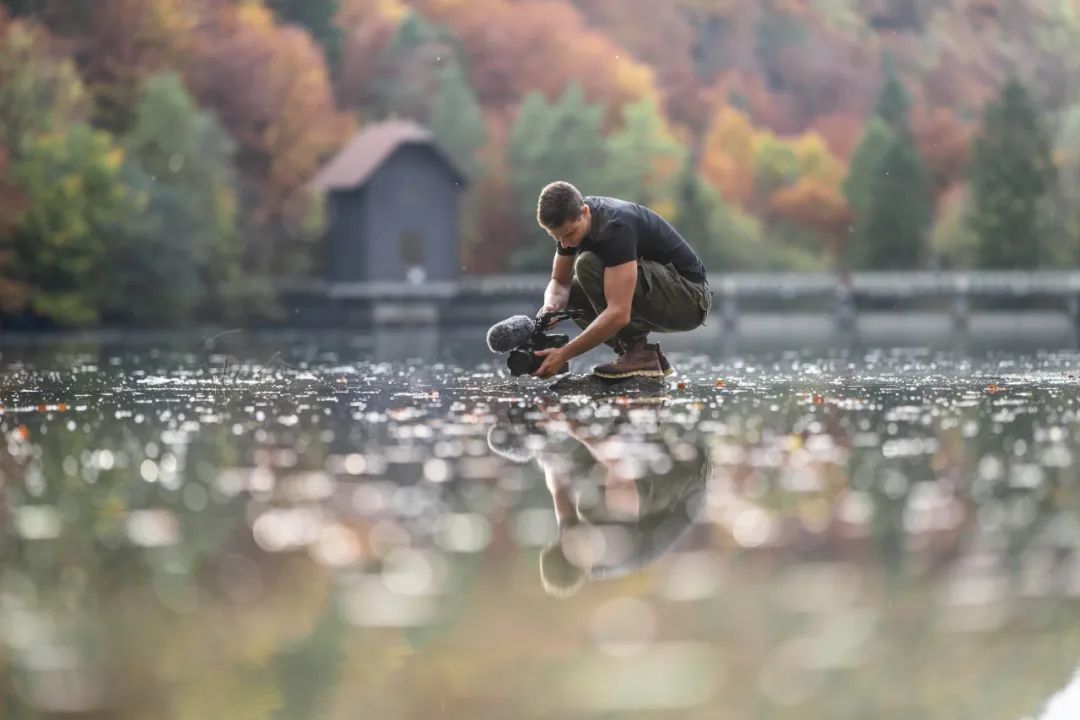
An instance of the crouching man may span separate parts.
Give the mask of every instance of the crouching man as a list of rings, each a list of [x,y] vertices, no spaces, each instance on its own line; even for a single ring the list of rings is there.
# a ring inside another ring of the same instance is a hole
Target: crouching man
[[[553,376],[565,362],[605,342],[618,354],[614,361],[594,367],[593,374],[609,380],[637,377],[664,377],[674,372],[658,344],[648,343],[649,332],[666,333],[690,331],[704,323],[713,301],[703,264],[692,248],[666,220],[645,206],[609,197],[583,196],[572,184],[561,181],[548,184],[539,195],[537,217],[539,224],[556,242],[552,276],[539,314],[552,310],[575,309],[584,311],[584,318],[575,321],[583,332],[564,347],[537,352],[546,357],[533,376],[544,378]]]

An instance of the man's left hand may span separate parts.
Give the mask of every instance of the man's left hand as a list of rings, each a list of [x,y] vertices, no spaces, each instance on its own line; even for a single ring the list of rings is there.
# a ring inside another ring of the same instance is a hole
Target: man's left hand
[[[544,358],[543,362],[539,368],[532,375],[538,378],[548,378],[554,376],[563,366],[569,360],[563,348],[550,348],[547,349],[535,351],[536,355]]]

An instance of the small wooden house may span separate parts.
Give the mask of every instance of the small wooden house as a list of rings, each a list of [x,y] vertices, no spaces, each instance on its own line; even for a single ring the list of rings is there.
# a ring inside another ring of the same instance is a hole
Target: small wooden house
[[[455,281],[459,273],[459,199],[467,180],[426,129],[410,121],[390,121],[367,126],[318,173],[311,187],[326,194],[327,230],[324,242],[324,280],[336,283],[401,281],[419,284],[428,281]]]

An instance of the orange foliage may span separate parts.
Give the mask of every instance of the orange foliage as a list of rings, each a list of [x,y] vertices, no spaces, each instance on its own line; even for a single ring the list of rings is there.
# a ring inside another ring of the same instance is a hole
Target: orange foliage
[[[797,225],[815,230],[830,242],[834,254],[839,252],[841,239],[846,235],[848,227],[852,220],[851,210],[839,189],[814,177],[804,177],[791,186],[780,190],[774,194],[770,201],[770,209],[777,216]]]
[[[365,107],[372,106],[374,99],[374,86],[380,69],[379,58],[408,11],[407,6],[400,0],[342,0],[336,21],[343,33],[343,52],[338,75],[339,95],[342,103],[363,113]]]
[[[321,161],[340,148],[354,127],[352,121],[338,110],[329,84],[323,56],[307,33],[295,27],[276,25],[271,13],[259,4],[218,6],[196,52],[192,81],[201,103],[212,108],[239,144],[238,162],[244,175],[259,184],[262,190],[254,221],[260,224],[280,216],[290,196],[317,171]]]
[[[953,113],[945,108],[928,109],[924,106],[915,106],[912,115],[912,128],[922,157],[933,178],[936,193],[940,194],[950,186],[962,180],[968,157],[972,128],[961,123]]]
[[[467,197],[470,205],[467,209],[474,223],[475,237],[463,244],[461,262],[468,273],[499,272],[505,268],[508,255],[519,246],[516,239],[521,235],[518,218],[515,212],[516,199],[511,180],[511,171],[508,165],[506,149],[511,125],[511,116],[488,112],[485,120],[488,141],[476,160],[486,170],[476,178]]]
[[[549,97],[558,96],[572,79],[579,83],[589,101],[603,105],[609,124],[617,123],[622,105],[633,100],[658,96],[652,68],[627,56],[627,52],[600,33],[589,29],[578,11],[563,0],[414,0],[413,4],[428,18],[449,28],[460,37],[469,59],[471,81],[481,103],[488,108],[495,109],[516,106],[529,91],[537,90]]]
[[[755,131],[748,117],[743,113],[726,105],[718,111],[705,137],[701,171],[707,180],[711,182],[726,199],[736,202],[745,207],[753,200],[755,187],[754,155],[755,143]]]
[[[700,128],[707,119],[708,108],[705,103],[701,84],[695,73],[694,58],[697,33],[690,16],[678,1],[658,3],[653,0],[578,0],[577,4],[590,26],[600,30],[634,57],[655,69],[665,109],[673,122],[693,128]]]
[[[186,0],[97,0],[91,5],[85,1],[51,0],[42,14],[47,23],[61,37],[77,59],[81,76],[93,93],[96,100],[100,122],[111,129],[125,129],[132,116],[141,82],[152,75],[181,65],[198,25],[197,3]]]
[[[844,161],[849,161],[859,142],[864,129],[864,122],[860,117],[847,113],[833,113],[816,118],[811,124],[810,129],[823,139],[831,152]]]

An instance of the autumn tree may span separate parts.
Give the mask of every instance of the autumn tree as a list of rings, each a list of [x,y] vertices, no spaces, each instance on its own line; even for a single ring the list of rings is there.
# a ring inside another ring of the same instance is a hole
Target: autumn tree
[[[593,194],[593,189],[605,185],[605,151],[600,129],[604,108],[587,102],[580,87],[572,82],[555,102],[550,102],[538,92],[527,96],[521,106],[509,135],[508,156],[520,227],[521,249],[512,259],[512,265],[518,269],[543,269],[550,265],[552,242],[538,226],[536,219],[536,203],[540,192],[546,184],[558,180],[570,181],[584,194]]]
[[[363,120],[378,116],[376,106],[378,102],[377,91],[381,67],[379,59],[403,21],[410,11],[402,0],[339,0],[340,6],[334,23],[341,33],[342,51],[339,66],[336,70],[338,97],[343,106],[353,109]]]
[[[122,239],[116,228],[127,226],[142,209],[140,199],[131,192],[123,178],[123,153],[111,136],[81,123],[71,126],[65,134],[38,134],[26,146],[13,177],[26,194],[28,208],[14,238],[18,277],[29,286],[29,309],[37,315],[65,325],[87,325],[96,323],[105,309],[119,304],[118,289],[111,281],[108,260],[117,256]]]
[[[0,141],[17,161],[25,144],[32,142],[37,133],[62,132],[72,123],[88,117],[88,100],[84,85],[72,61],[54,55],[51,49],[53,43],[49,35],[35,24],[23,20],[5,23],[0,40]]]
[[[558,95],[569,82],[575,82],[589,101],[600,105],[604,111],[605,126],[617,126],[624,103],[658,95],[654,71],[600,32],[589,27],[577,9],[564,0],[487,0],[483,2],[445,2],[441,0],[413,0],[412,6],[426,18],[452,31],[461,42],[466,55],[471,81],[483,106],[487,108],[516,108],[530,92],[537,91],[548,97]]]
[[[217,5],[193,55],[193,68],[186,79],[200,105],[214,111],[237,145],[237,166],[240,176],[240,217],[245,220],[245,263],[250,271],[266,274],[291,272],[311,264],[312,248],[296,235],[292,207],[307,208],[303,199],[305,184],[314,176],[323,161],[342,146],[352,129],[352,121],[338,110],[329,81],[323,56],[305,30],[276,24],[271,13],[259,4]]]
[[[605,193],[646,205],[662,215],[670,215],[675,211],[676,181],[678,173],[685,163],[686,148],[674,135],[653,100],[646,99],[624,107],[622,127],[606,140],[607,163]]]
[[[75,62],[93,100],[94,124],[115,134],[124,132],[130,127],[141,83],[155,73],[182,66],[201,18],[200,4],[187,0],[43,0],[34,15],[64,42]]]
[[[325,52],[328,67],[333,70],[339,66],[342,42],[340,26],[335,22],[340,10],[340,0],[266,0],[267,5],[280,21],[298,25],[306,29]]]
[[[1012,79],[1005,86],[996,100],[988,104],[985,110],[980,134],[974,143],[969,174],[972,191],[972,199],[969,223],[979,240],[978,262],[984,268],[1038,267],[1044,257],[1041,238],[1047,226],[1039,214],[1056,180],[1048,136],[1026,89],[1018,79]]]

